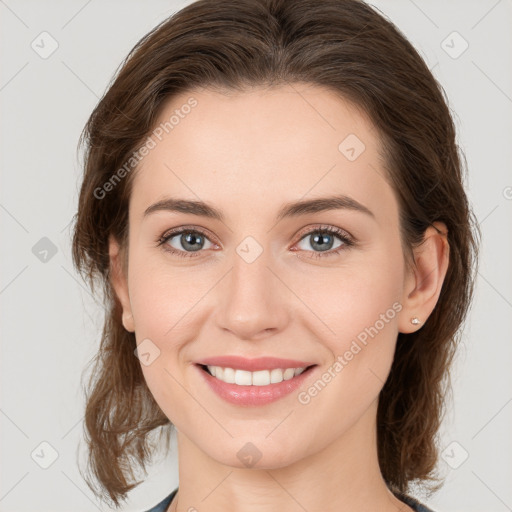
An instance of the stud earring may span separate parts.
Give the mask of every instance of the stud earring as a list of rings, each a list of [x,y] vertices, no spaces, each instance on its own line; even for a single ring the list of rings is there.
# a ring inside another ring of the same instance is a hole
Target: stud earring
[[[411,321],[411,323],[415,325],[419,325],[421,323],[417,316],[413,317],[412,317],[410,321]]]

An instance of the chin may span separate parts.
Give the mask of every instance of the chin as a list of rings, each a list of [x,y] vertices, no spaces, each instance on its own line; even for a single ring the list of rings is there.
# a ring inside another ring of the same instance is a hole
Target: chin
[[[271,442],[268,438],[260,437],[252,438],[244,435],[243,439],[235,439],[221,447],[220,453],[209,453],[211,458],[224,465],[240,469],[277,469],[287,467],[303,458],[307,455],[294,447],[285,447],[280,443]]]

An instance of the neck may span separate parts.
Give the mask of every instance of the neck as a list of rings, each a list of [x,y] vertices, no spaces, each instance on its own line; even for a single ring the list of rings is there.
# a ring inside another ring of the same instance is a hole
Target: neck
[[[220,463],[209,456],[182,433],[178,431],[179,481],[179,490],[168,511],[207,510],[211,512],[268,512],[278,510],[285,512],[302,512],[306,510],[315,510],[343,512],[359,512],[377,509],[381,512],[411,511],[412,509],[399,500],[390,492],[381,475],[378,462],[375,420],[375,412],[371,406],[365,418],[319,452],[311,454],[285,466],[278,464],[271,468],[239,468]]]

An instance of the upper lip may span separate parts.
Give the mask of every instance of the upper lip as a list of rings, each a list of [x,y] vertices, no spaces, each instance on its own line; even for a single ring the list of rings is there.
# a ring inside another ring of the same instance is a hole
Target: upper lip
[[[206,358],[196,362],[200,365],[225,367],[249,371],[269,370],[273,369],[300,368],[304,368],[316,364],[312,362],[307,362],[290,359],[284,359],[272,357],[269,356],[250,359],[239,356],[229,355],[231,356],[219,356]]]

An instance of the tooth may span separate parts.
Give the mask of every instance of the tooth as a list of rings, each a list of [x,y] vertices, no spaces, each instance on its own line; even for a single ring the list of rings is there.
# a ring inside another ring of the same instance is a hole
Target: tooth
[[[223,380],[227,383],[235,383],[235,370],[231,368],[224,368]]]
[[[252,373],[252,383],[253,385],[262,386],[270,384],[270,372],[267,370],[262,370],[260,371],[256,371]]]
[[[225,368],[217,366],[208,365],[207,367],[212,376],[227,383],[235,383],[238,385],[246,385],[265,386],[270,384],[279,383],[285,380],[289,380],[303,372],[306,368],[290,368],[284,369],[261,370],[252,372],[244,370],[239,370],[231,368]]]
[[[252,383],[252,375],[250,371],[240,370],[236,370],[235,373],[235,383],[239,385],[251,385]]]
[[[284,381],[285,380],[289,380],[293,378],[294,376],[294,368],[287,368],[283,374]]]
[[[270,382],[273,383],[278,383],[282,381],[283,379],[283,371],[280,369],[272,369],[270,373]]]

